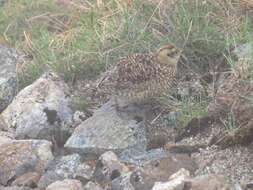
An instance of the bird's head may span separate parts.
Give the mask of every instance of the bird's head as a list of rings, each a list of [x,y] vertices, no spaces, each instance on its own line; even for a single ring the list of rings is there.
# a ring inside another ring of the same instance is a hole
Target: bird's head
[[[169,44],[162,46],[158,49],[157,54],[157,60],[159,63],[168,65],[176,67],[177,64],[179,60],[181,53],[181,51],[173,45],[172,44]]]

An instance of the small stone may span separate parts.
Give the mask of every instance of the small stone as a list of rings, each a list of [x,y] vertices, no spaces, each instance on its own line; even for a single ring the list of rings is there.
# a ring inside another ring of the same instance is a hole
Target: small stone
[[[26,187],[12,186],[7,187],[1,186],[0,185],[0,190],[37,190],[35,189],[31,189],[30,187]]]
[[[86,183],[93,177],[94,170],[95,168],[91,166],[84,162],[85,163],[81,163],[76,170],[76,172],[74,174],[74,178],[79,180],[83,183],[85,184]]]
[[[97,162],[96,168],[94,174],[94,175],[96,179],[100,184],[103,181],[110,183],[109,182],[112,180],[122,175],[123,172],[127,172],[128,170],[128,169],[125,165],[120,162],[116,154],[111,151],[109,151],[102,154]]]
[[[156,182],[152,190],[183,190],[185,185],[185,179],[189,177],[191,173],[183,168],[171,176],[170,177],[170,181],[166,182]]]
[[[37,187],[37,184],[40,178],[40,174],[39,174],[36,172],[29,172],[19,177],[14,181],[13,181],[12,185],[23,186],[27,186],[32,188]]]
[[[89,182],[85,185],[84,190],[103,190],[99,185],[93,182]]]
[[[46,189],[47,190],[83,190],[82,183],[78,180],[70,179],[66,179],[62,181],[57,181],[49,185]]]

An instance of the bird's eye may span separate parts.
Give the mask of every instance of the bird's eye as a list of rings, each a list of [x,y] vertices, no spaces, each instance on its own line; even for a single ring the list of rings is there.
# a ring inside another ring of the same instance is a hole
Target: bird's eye
[[[172,53],[167,53],[168,58],[169,57],[172,56]]]

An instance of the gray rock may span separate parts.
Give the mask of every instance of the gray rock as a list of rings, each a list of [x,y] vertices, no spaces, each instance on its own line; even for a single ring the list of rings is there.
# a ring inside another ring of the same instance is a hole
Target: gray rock
[[[0,145],[5,143],[10,142],[14,139],[14,135],[13,134],[8,132],[0,131]]]
[[[68,140],[64,146],[71,151],[76,151],[79,153],[86,155],[86,158],[89,159],[96,157],[107,151],[111,150],[116,153],[120,153],[124,150],[131,149],[140,149],[145,150],[147,145],[146,132],[144,126],[134,120],[125,119],[119,116],[115,109],[115,106],[113,106],[112,102],[108,102],[95,112],[93,116],[86,120],[80,125],[77,127],[72,135]]]
[[[0,185],[6,185],[25,173],[32,172],[36,172],[41,175],[44,171],[48,164],[53,158],[51,150],[51,145],[52,145],[49,141],[41,140],[14,140],[0,144]]]
[[[93,182],[89,182],[85,185],[84,190],[103,190],[99,185]]]
[[[6,1],[7,0],[0,0],[0,7],[3,6]]]
[[[81,163],[81,157],[77,154],[72,154],[74,155],[70,155],[59,158],[57,158],[54,160],[48,165],[46,173],[40,178],[38,185],[38,187],[43,188],[47,187],[50,184],[58,180],[61,180],[69,178],[69,179],[73,179],[78,168],[78,167]]]
[[[117,178],[112,181],[112,188],[110,189],[115,190],[135,190],[134,186],[132,185],[130,179],[132,178],[130,178],[132,174],[132,172],[128,172],[130,173],[127,173]]]
[[[64,143],[68,137],[70,132],[67,126],[71,124],[72,120],[72,111],[69,107],[69,90],[66,84],[58,77],[52,73],[47,73],[37,80],[34,83],[20,91],[11,104],[6,108],[2,114],[2,117],[7,126],[10,131],[15,130],[15,134],[16,138],[21,139],[33,138],[34,139],[45,139],[50,140],[54,139],[59,145],[65,144]]]
[[[17,82],[16,65],[19,59],[20,55],[13,49],[0,45],[0,113],[5,109],[15,96],[17,87]]]
[[[120,159],[125,162],[139,166],[141,166],[148,161],[155,160],[168,157],[167,156],[167,152],[165,150],[161,149],[154,149],[147,151],[143,149],[141,150],[137,150],[139,151],[133,150],[127,150],[121,153],[119,156]]]
[[[46,189],[47,190],[83,190],[83,187],[81,182],[77,180],[71,179],[66,179],[62,181],[57,181],[49,185]]]
[[[93,176],[95,167],[93,167],[84,162],[85,163],[81,163],[77,168],[74,174],[74,178],[79,180],[84,184],[88,182]]]

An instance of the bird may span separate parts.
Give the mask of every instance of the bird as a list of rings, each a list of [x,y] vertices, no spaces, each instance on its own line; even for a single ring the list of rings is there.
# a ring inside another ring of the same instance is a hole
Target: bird
[[[168,92],[173,87],[176,85],[176,81],[177,65],[182,52],[179,48],[172,44],[164,44],[154,52],[148,53],[136,53],[122,58],[115,64],[111,68],[106,71],[97,84],[97,88],[102,89],[106,92],[112,95],[117,105],[118,106],[122,105],[123,107],[129,104],[134,104],[143,103],[147,102],[156,97],[161,96],[164,92]]]

